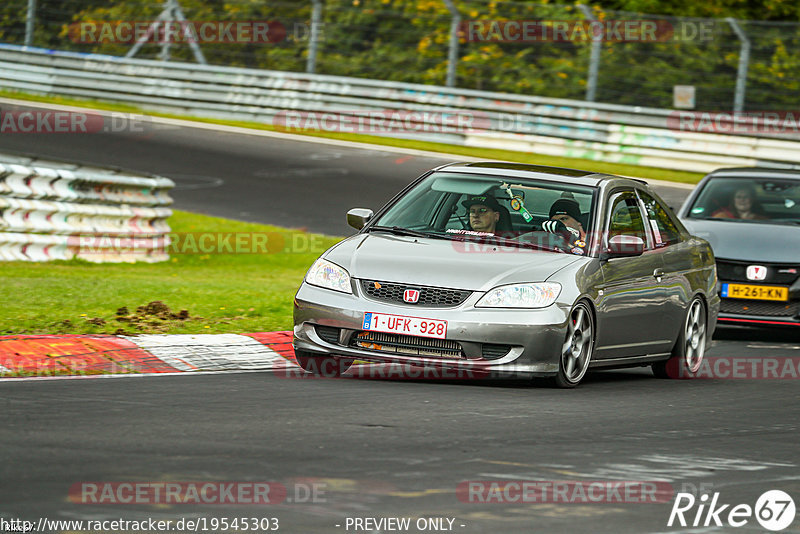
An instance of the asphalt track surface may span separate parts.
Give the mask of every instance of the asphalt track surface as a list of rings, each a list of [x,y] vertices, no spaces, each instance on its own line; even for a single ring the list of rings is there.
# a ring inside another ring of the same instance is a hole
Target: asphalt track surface
[[[658,380],[645,369],[594,373],[576,390],[555,390],[487,380],[297,379],[270,372],[189,376],[0,382],[0,477],[0,518],[99,519],[278,517],[281,532],[374,532],[378,530],[346,528],[348,518],[428,517],[453,519],[454,532],[516,533],[521,532],[765,532],[752,517],[744,527],[699,527],[666,526],[674,500],[661,503],[469,503],[458,499],[457,484],[473,480],[600,481],[666,481],[676,492],[719,493],[719,503],[753,505],[764,491],[782,488],[800,505],[799,380]],[[174,194],[178,208],[347,236],[342,213],[352,206],[378,207],[417,174],[447,159],[155,125],[145,132],[84,135],[0,135],[0,148],[114,165],[171,176],[179,185]],[[67,499],[70,486],[84,482],[271,481],[288,487],[292,501],[271,505],[167,505],[77,504]],[[795,331],[719,329],[707,356],[788,359],[800,358],[800,337]],[[671,204],[680,200],[687,190],[657,188]],[[317,503],[295,498],[316,483]],[[783,532],[800,532],[798,519]],[[685,515],[691,526],[697,506]]]

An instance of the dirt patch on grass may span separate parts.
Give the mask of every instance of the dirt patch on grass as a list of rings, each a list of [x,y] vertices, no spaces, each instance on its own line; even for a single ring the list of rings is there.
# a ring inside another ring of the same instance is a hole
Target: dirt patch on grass
[[[118,335],[123,334],[150,333],[163,333],[186,321],[198,321],[204,319],[200,317],[191,317],[188,310],[183,309],[175,313],[162,301],[153,301],[145,305],[137,306],[135,313],[130,313],[128,308],[124,306],[117,309],[114,320],[120,327],[114,333]],[[101,317],[87,320],[93,324],[102,325],[106,323]]]

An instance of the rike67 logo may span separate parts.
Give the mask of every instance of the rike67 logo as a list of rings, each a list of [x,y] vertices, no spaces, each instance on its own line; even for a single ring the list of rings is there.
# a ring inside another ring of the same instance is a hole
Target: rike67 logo
[[[770,490],[762,494],[756,501],[754,507],[747,504],[740,504],[734,505],[720,502],[720,493],[715,491],[709,500],[709,494],[704,494],[697,500],[692,493],[677,493],[668,521],[667,526],[719,527],[726,526],[737,528],[746,526],[754,517],[761,527],[770,531],[781,531],[791,525],[795,518],[796,510],[794,501],[786,492],[779,490]]]

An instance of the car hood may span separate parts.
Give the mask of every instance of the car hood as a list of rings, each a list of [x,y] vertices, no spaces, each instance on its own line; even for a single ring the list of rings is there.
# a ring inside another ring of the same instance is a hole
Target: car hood
[[[732,221],[720,221],[684,219],[683,223],[691,233],[708,241],[711,245],[716,257],[733,260],[784,263],[800,263],[800,226],[757,223],[747,223]]]
[[[476,291],[486,291],[496,286],[513,283],[543,281],[562,268],[574,262],[587,259],[575,255],[511,247],[497,247],[462,241],[453,241],[442,239],[418,238],[379,233],[358,234],[341,242],[325,255],[326,259],[347,269],[352,278],[411,283],[423,286],[443,287]]]

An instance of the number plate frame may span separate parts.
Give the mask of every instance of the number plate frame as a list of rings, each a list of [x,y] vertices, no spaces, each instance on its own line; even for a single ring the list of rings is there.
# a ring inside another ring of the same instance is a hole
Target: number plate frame
[[[789,300],[789,291],[787,287],[754,285],[750,284],[723,283],[721,289],[721,297],[726,298],[745,299],[749,300],[772,301],[784,302]],[[778,296],[770,296],[772,295],[761,296],[764,292],[778,292]]]
[[[365,312],[362,323],[362,330],[367,331],[381,332],[440,339],[446,339],[447,331],[447,321],[443,320],[408,316],[371,312]]]

